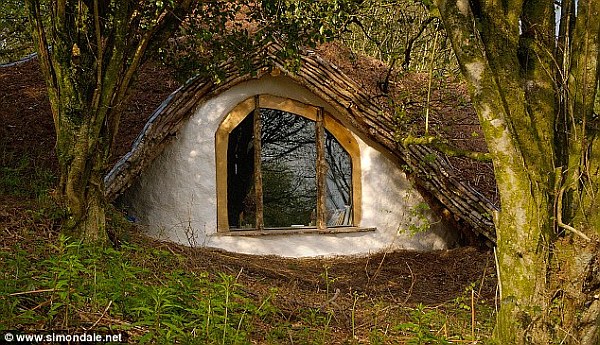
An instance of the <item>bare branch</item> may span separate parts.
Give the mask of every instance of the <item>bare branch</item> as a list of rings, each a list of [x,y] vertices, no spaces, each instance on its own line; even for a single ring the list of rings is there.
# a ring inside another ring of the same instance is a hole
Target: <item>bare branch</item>
[[[402,64],[403,70],[408,70],[410,63],[411,58],[410,57],[413,47],[413,46],[416,41],[423,33],[427,27],[436,17],[430,16],[426,20],[422,22],[417,33],[408,40],[406,48],[404,52],[404,60]]]
[[[94,22],[96,34],[97,55],[96,60],[97,58],[97,74],[96,89],[94,90],[94,94],[92,102],[92,108],[97,110],[100,100],[101,90],[102,86],[103,66],[103,52],[101,31],[100,24],[100,15],[99,11],[98,0],[94,0],[93,3],[94,12],[93,14],[94,18]]]

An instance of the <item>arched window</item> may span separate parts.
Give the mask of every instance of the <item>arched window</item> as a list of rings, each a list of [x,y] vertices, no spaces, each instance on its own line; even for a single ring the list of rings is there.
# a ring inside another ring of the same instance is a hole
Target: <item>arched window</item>
[[[268,95],[261,95],[243,101],[227,115],[217,132],[216,139],[217,161],[218,231],[309,228],[321,229],[354,226],[358,221],[360,214],[360,174],[357,143],[350,132],[322,109],[291,100]]]

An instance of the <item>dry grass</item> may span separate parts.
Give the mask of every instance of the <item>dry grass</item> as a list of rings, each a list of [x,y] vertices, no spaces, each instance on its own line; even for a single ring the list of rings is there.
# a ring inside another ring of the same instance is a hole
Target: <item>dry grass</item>
[[[131,241],[123,243],[119,251],[134,270],[144,270],[143,281],[135,280],[144,286],[158,286],[177,287],[179,283],[171,279],[181,273],[195,277],[204,276],[218,285],[223,274],[232,277],[237,285],[237,291],[252,305],[259,306],[267,300],[272,311],[264,318],[252,318],[244,341],[265,344],[359,344],[420,343],[441,343],[445,339],[460,343],[486,340],[491,331],[496,277],[491,253],[471,248],[426,253],[410,252],[393,252],[365,257],[345,257],[321,259],[287,259],[271,256],[252,256],[205,248],[191,248],[154,240],[139,234],[139,230],[131,226],[124,233]],[[26,257],[34,272],[39,263],[57,256],[59,222],[54,218],[58,211],[52,204],[3,196],[0,211],[0,222],[3,268],[1,274],[7,282],[14,276],[13,267],[6,259],[13,257]],[[95,323],[97,327],[126,327],[133,340],[153,330],[147,327],[131,327],[140,321],[134,317],[117,312],[117,302],[110,306],[92,301],[77,305],[70,324],[75,329],[81,329]],[[16,292],[21,308],[44,310],[48,292],[41,292],[34,297],[24,289]],[[49,329],[51,323],[39,321],[20,325],[27,329]],[[471,305],[473,301],[476,324],[471,323]],[[49,287],[37,286],[29,290],[43,290]],[[2,320],[11,320],[10,315],[3,315]],[[17,281],[6,285],[20,286]],[[7,290],[0,297],[6,298]]]

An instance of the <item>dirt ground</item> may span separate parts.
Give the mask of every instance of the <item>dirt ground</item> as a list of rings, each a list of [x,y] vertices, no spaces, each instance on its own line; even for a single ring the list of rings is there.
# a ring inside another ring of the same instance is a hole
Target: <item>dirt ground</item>
[[[492,252],[471,247],[466,247],[449,250],[428,252],[398,251],[359,257],[341,257],[296,259],[267,256],[236,254],[214,249],[194,249],[163,243],[159,245],[171,251],[181,253],[192,259],[192,263],[196,268],[222,272],[237,276],[243,285],[262,293],[269,288],[276,287],[282,296],[286,296],[290,309],[301,307],[317,307],[326,301],[321,300],[324,292],[328,287],[332,291],[339,289],[338,304],[350,304],[354,293],[362,294],[372,299],[380,299],[394,302],[399,305],[415,305],[420,303],[431,306],[445,303],[463,295],[473,283],[477,290],[480,301],[493,302],[496,291],[496,283],[494,258]]]
[[[452,338],[467,343],[464,339],[471,334],[470,312],[463,309],[471,305],[470,297],[474,296],[475,314],[477,318],[475,339],[484,339],[489,336],[496,293],[496,273],[493,252],[467,246],[450,250],[427,252],[397,251],[360,257],[309,258],[301,259],[247,255],[206,248],[194,248],[153,240],[130,229],[129,237],[138,247],[149,251],[159,249],[174,253],[178,259],[175,267],[172,261],[152,260],[141,263],[152,272],[167,272],[174,269],[205,274],[218,281],[221,273],[236,277],[237,289],[258,305],[268,299],[277,312],[274,318],[253,323],[251,338],[253,343],[264,343],[265,334],[275,334],[275,328],[286,332],[284,338],[268,343],[279,344],[324,343],[302,332],[324,332],[329,327],[326,344],[376,344],[369,336],[407,322],[415,322],[415,310],[425,309],[447,317],[446,321],[429,326],[434,335],[448,333]],[[18,247],[31,249],[57,243],[59,222],[39,218],[36,201],[25,200],[14,197],[0,196],[0,251],[9,252]],[[100,322],[97,327],[111,327],[117,325],[132,325],[129,321],[104,315],[101,310],[86,310],[77,310],[79,319],[83,324]],[[397,331],[384,343],[405,344],[413,341],[414,334],[399,335]],[[312,323],[311,312],[321,317],[332,316],[331,322]],[[146,332],[143,328],[133,327],[126,332],[131,336],[140,336]]]
[[[16,66],[0,68],[0,152],[8,153],[33,158],[44,167],[56,169],[56,157],[54,149],[56,137],[49,103],[46,93],[46,87],[37,60],[33,60]],[[179,86],[167,68],[155,64],[147,63],[143,67],[129,97],[125,111],[123,115],[119,133],[112,159],[112,164],[128,151],[150,115],[167,96]]]

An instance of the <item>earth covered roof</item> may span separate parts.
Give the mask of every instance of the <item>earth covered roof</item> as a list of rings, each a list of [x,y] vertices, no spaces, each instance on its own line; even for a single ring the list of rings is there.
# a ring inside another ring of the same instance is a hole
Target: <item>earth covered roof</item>
[[[105,178],[107,198],[113,200],[128,188],[143,171],[174,137],[199,104],[212,97],[245,81],[260,78],[265,75],[284,75],[309,90],[332,106],[341,116],[341,121],[350,127],[361,139],[374,144],[395,161],[438,213],[461,228],[467,227],[476,235],[489,243],[496,242],[492,214],[498,209],[489,188],[477,189],[472,186],[473,167],[464,174],[464,161],[449,157],[425,145],[403,145],[398,132],[402,128],[396,112],[373,82],[379,79],[367,76],[384,67],[371,60],[359,70],[355,68],[346,69],[354,78],[349,77],[338,65],[330,62],[336,58],[327,53],[332,51],[331,47],[303,51],[300,55],[300,64],[292,68],[290,63],[276,54],[278,47],[275,43],[248,58],[251,68],[243,68],[233,61],[222,64],[222,79],[199,77],[192,78],[168,96],[153,113],[129,151],[118,161]],[[447,114],[456,109],[456,105],[437,101],[442,109],[438,114]],[[483,164],[483,169],[488,169],[483,178],[489,179],[490,165]],[[474,163],[474,170],[482,170],[482,164]],[[465,110],[473,115],[472,107],[464,106]],[[468,105],[468,101],[459,101]],[[396,85],[396,90],[403,87]],[[455,134],[461,131],[450,131]],[[458,92],[450,92],[455,96]],[[418,98],[418,92],[413,97]]]

